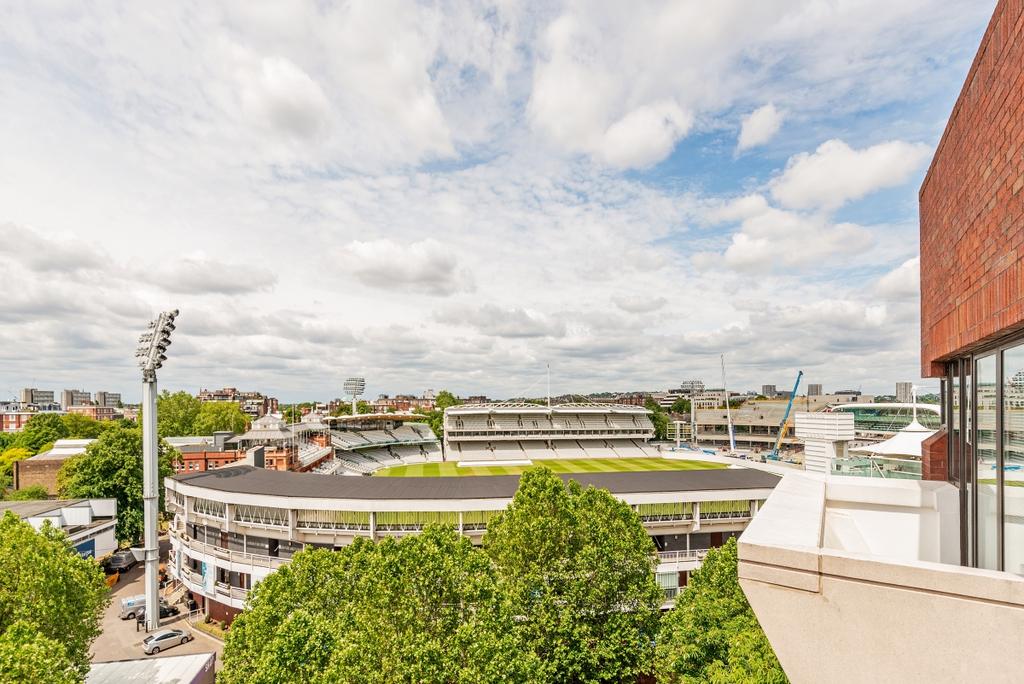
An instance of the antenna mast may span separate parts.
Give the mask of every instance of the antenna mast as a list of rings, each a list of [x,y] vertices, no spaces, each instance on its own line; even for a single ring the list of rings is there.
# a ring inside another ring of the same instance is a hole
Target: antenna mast
[[[550,373],[550,364],[548,363],[546,364],[547,384],[547,407],[550,408],[551,406],[551,396]]]

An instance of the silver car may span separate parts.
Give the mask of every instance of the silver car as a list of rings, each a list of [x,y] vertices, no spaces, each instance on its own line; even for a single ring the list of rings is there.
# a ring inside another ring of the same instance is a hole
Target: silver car
[[[157,631],[143,639],[143,651],[148,655],[154,655],[171,647],[191,641],[194,637],[187,631],[180,629],[169,629]]]

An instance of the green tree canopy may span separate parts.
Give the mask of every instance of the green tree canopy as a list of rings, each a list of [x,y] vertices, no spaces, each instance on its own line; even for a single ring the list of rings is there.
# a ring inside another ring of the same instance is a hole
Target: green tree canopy
[[[433,410],[416,409],[415,412],[424,416],[424,420],[431,428],[437,438],[442,440],[443,436],[443,415],[446,408],[462,404],[461,400],[448,390],[440,390],[435,397],[434,406]]]
[[[202,402],[187,392],[181,391],[172,394],[165,390],[157,398],[157,431],[160,437],[179,436],[188,436],[197,434],[196,429],[196,422],[201,412]]]
[[[644,407],[652,412],[650,418],[654,424],[655,436],[656,439],[667,439],[669,419],[663,408],[650,396],[645,401]]]
[[[233,623],[225,648],[223,670],[218,677],[227,683],[330,682],[463,682],[504,681],[517,673],[509,658],[503,630],[496,629],[492,614],[494,579],[487,557],[450,527],[428,526],[421,534],[396,540],[387,538],[377,544],[361,539],[337,552],[308,549],[295,555],[291,562],[262,581],[252,592],[247,608]]]
[[[661,621],[656,656],[658,681],[692,684],[707,682],[714,684],[783,684],[788,681],[739,584],[737,572],[737,543],[731,538],[724,546],[709,552],[701,567],[691,575],[688,586],[678,597],[675,606]]]
[[[10,492],[5,498],[10,501],[43,500],[49,498],[49,494],[44,486],[39,484],[35,484],[28,487]]]
[[[511,505],[489,523],[483,547],[497,570],[501,598],[518,618],[512,625],[512,635],[518,650],[539,660],[541,682],[630,681],[652,670],[653,646],[663,594],[654,580],[655,548],[634,510],[605,490],[582,488],[573,480],[567,484],[545,467],[524,472]]]
[[[102,611],[109,601],[109,593],[105,584],[103,571],[93,559],[82,558],[73,548],[64,532],[46,523],[39,532],[10,512],[6,512],[0,520],[0,673],[0,681],[12,676],[11,681],[74,681],[83,679],[89,668],[88,649],[93,639],[99,634]],[[67,664],[73,665],[72,676],[68,676]],[[41,675],[45,667],[51,670],[48,676]]]
[[[232,402],[203,402],[193,425],[193,434],[202,435],[210,435],[218,431],[230,431],[236,433],[241,433],[245,431],[248,420],[247,416],[242,412],[238,403]],[[160,410],[158,406],[158,421],[160,416]]]
[[[23,620],[19,620],[0,633],[0,684],[75,684],[82,681],[83,677],[60,642],[42,635],[35,627]]]
[[[73,498],[116,498],[118,515],[116,535],[120,542],[133,542],[141,538],[143,530],[143,494],[142,429],[116,426],[107,430],[80,455],[67,460],[58,473],[58,488],[61,496]],[[178,453],[159,440],[159,482],[173,474],[173,460]],[[164,488],[159,486],[160,510],[164,505]]]
[[[680,397],[674,401],[670,409],[670,413],[683,414],[689,414],[691,410],[691,404],[690,400],[683,397]]]
[[[111,423],[111,421],[100,421],[85,415],[70,413],[60,417],[66,429],[68,438],[83,439],[88,439],[97,438]]]
[[[29,450],[32,455],[37,454],[42,446],[60,439],[67,438],[69,433],[61,415],[56,413],[38,413],[29,419],[15,441],[15,445]]]
[[[12,485],[13,477],[13,466],[15,462],[23,460],[31,456],[32,452],[28,449],[23,447],[12,447],[5,450],[0,456],[0,492]]]

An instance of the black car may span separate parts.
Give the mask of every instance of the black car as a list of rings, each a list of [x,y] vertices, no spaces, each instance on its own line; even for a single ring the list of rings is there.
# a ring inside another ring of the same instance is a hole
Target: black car
[[[137,564],[134,554],[128,549],[125,549],[114,552],[106,562],[105,567],[107,574],[122,573],[129,571]]]
[[[159,610],[159,615],[160,619],[179,615],[180,611],[176,606],[168,606],[161,603]],[[145,616],[146,608],[142,607],[137,611],[136,616],[137,621],[141,623],[145,621]]]

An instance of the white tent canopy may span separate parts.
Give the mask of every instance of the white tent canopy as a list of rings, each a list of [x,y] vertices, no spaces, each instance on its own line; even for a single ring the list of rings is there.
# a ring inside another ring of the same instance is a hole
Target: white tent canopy
[[[885,441],[849,449],[850,452],[870,454],[876,456],[921,458],[922,442],[937,431],[924,427],[915,418],[907,426]]]

